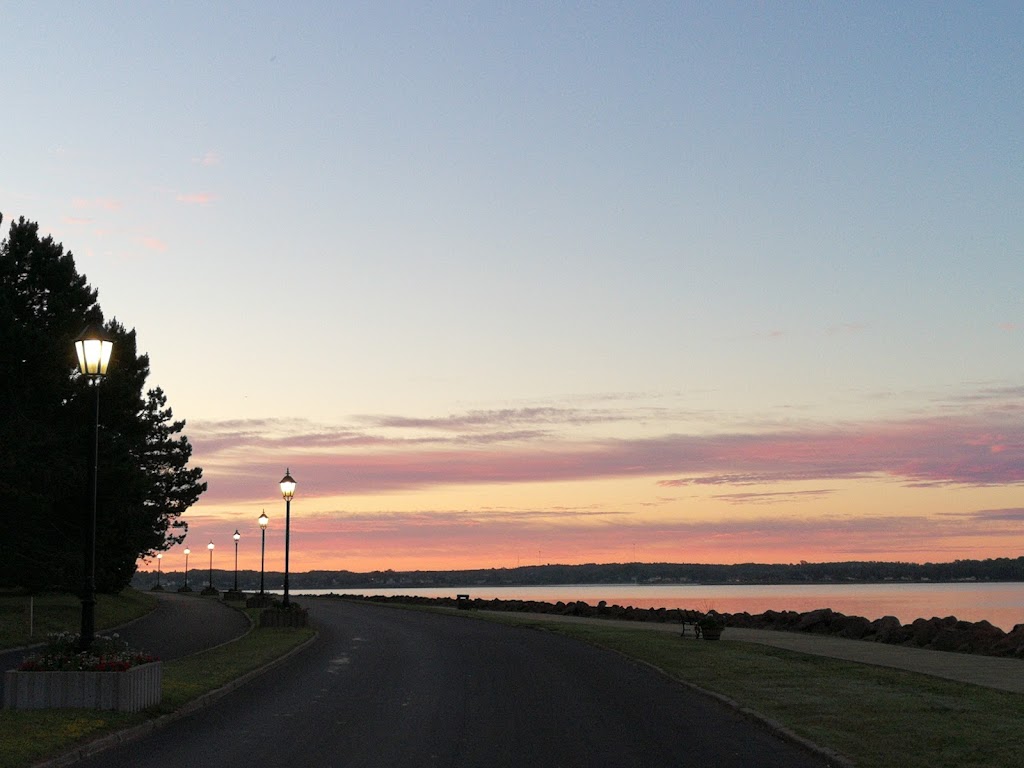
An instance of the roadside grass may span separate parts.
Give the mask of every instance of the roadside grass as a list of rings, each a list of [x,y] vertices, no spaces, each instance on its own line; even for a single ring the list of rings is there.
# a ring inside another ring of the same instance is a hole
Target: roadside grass
[[[683,640],[676,633],[545,621],[540,622],[512,615],[502,621],[560,633],[619,652],[625,656],[651,664],[673,678],[719,694],[778,723],[814,743],[846,756],[860,768],[887,768],[897,763],[903,768],[933,768],[944,765],[959,768],[1015,768],[1021,765],[1020,734],[1024,732],[1024,696],[887,668],[860,664],[725,639],[715,642]]]
[[[86,710],[16,710],[0,709],[0,768],[25,768],[45,759],[71,751],[77,746],[109,733],[172,713],[195,699],[217,689],[282,656],[314,635],[313,629],[268,628],[252,630],[239,639],[214,649],[163,663],[162,703],[141,713],[122,713]],[[246,609],[253,621],[259,611]],[[55,628],[78,629],[76,625]]]
[[[312,637],[316,632],[310,628],[257,628],[232,643],[204,652],[164,663],[161,713],[173,711],[196,698],[221,687],[273,661]]]
[[[81,600],[72,594],[44,594],[32,596],[0,591],[0,648],[15,648],[45,641],[47,634],[62,631],[79,631],[81,622]],[[119,595],[98,594],[95,616],[97,631],[102,631],[119,626],[144,615],[155,608],[156,600],[151,594],[127,588]]]

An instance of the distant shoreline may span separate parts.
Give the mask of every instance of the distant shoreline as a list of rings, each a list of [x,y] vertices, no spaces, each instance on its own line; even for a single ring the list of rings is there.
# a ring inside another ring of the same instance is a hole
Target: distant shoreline
[[[775,586],[818,585],[822,586],[890,584],[1024,583],[1024,559],[1017,557],[919,564],[894,562],[857,561],[824,563],[762,564],[613,563],[604,564],[562,565],[555,564],[469,570],[399,571],[390,570],[365,572],[315,570],[289,573],[291,587],[297,589],[357,589],[502,587],[520,588],[546,586],[618,585],[657,586]],[[252,569],[238,571],[239,584],[249,589],[259,584],[260,572]],[[144,589],[155,583],[155,571],[138,571],[132,585]],[[283,572],[265,572],[264,578],[273,584],[283,581]],[[216,582],[235,575],[233,570],[213,570]],[[162,577],[182,580],[182,571],[164,571]]]

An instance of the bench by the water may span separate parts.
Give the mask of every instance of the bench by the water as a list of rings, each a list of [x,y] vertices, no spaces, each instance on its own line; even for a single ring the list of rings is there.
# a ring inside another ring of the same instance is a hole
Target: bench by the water
[[[695,622],[684,622],[682,625],[682,630],[681,635],[683,638],[692,637],[699,640],[702,636],[702,631],[700,625]]]

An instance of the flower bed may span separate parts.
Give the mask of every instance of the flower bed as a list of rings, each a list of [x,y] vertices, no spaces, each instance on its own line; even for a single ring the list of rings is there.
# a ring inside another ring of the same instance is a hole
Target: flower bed
[[[89,652],[78,652],[79,634],[67,632],[50,634],[42,650],[25,658],[17,671],[35,672],[70,671],[97,672],[116,672],[125,671],[133,667],[157,661],[156,657],[146,652],[129,649],[126,643],[120,640],[117,634],[110,636],[96,636]]]
[[[162,662],[156,661],[120,671],[100,671],[96,672],[66,671],[44,672],[10,670],[5,672],[4,689],[4,707],[10,709],[81,708],[135,712],[160,703],[162,690]]]
[[[24,660],[17,670],[6,671],[4,683],[4,707],[15,709],[68,708],[109,709],[128,712],[134,712],[159,703],[161,699],[162,665],[152,654],[128,649],[117,637],[97,637],[90,652],[81,653],[77,650],[78,636],[70,632],[51,635],[44,649]]]

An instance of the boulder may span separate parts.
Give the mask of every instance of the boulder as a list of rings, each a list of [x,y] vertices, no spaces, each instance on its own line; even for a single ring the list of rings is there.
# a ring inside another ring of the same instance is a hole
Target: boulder
[[[1024,659],[1024,624],[1018,624],[1008,633],[1004,637],[993,644],[991,651],[994,655],[1007,656]]]
[[[800,618],[795,627],[798,631],[820,634],[831,634],[830,628],[835,614],[831,609],[823,608],[801,614]]]
[[[899,643],[904,641],[906,633],[900,620],[893,616],[885,616],[872,622],[870,638],[876,642],[891,643]]]
[[[856,616],[846,616],[836,615],[842,617],[833,623],[833,627],[837,635],[844,638],[855,639],[861,639],[868,635],[872,630],[872,623],[864,617]]]

